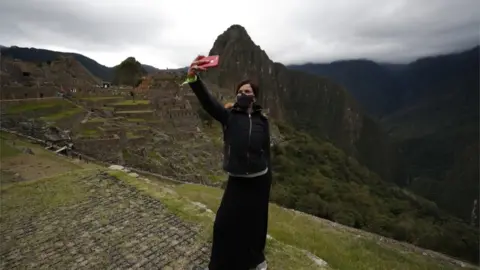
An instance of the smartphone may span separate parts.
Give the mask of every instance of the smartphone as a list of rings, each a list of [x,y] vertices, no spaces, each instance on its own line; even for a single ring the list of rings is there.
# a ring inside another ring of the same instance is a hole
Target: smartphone
[[[202,67],[205,68],[210,68],[218,66],[219,62],[219,55],[215,55],[211,56],[208,56],[200,60],[206,60],[210,61],[204,64],[200,66]]]

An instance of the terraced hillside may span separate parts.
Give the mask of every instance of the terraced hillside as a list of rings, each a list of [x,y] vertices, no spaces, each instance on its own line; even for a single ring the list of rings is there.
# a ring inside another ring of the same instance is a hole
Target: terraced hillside
[[[88,70],[72,57],[61,57],[51,61],[38,63],[22,61],[6,57],[2,57],[0,64],[0,81],[1,85],[0,92],[1,99],[39,98],[56,96],[57,91],[75,89],[79,91],[87,91],[93,89],[95,85],[99,85],[101,80],[92,75]]]
[[[123,165],[138,173],[165,179],[199,183],[218,187],[223,185],[226,177],[220,168],[222,140],[220,126],[204,113],[188,86],[180,86],[185,74],[178,72],[161,72],[146,78],[136,89],[126,88],[95,89],[91,91],[79,91],[66,98],[45,98],[1,101],[1,127],[40,139],[47,147],[82,160]],[[379,177],[330,144],[316,140],[281,123],[272,120],[274,167],[274,184],[271,197],[273,202],[340,223],[443,252],[467,260],[475,257],[475,246],[478,241],[474,229],[451,218],[443,213],[433,204],[380,181]],[[352,264],[342,264],[333,252],[335,247],[319,248],[315,253],[321,252],[336,269],[350,269],[351,265],[363,263],[357,259],[371,256],[358,254],[346,247],[340,253],[353,253]],[[396,265],[411,267],[412,261],[404,262],[404,257],[393,259],[387,256],[386,262],[368,263],[363,269],[372,269],[372,265],[378,264],[391,269],[397,269]],[[202,188],[191,193],[214,210],[221,193],[218,189],[213,197],[202,199],[211,191]],[[206,83],[222,103],[233,100],[233,90],[219,87]],[[309,251],[317,244],[305,240],[298,242],[297,232],[283,239],[293,245]],[[434,269],[433,264],[421,262],[423,269]],[[304,227],[305,233],[315,232],[316,226]],[[422,251],[437,258],[446,258],[441,255]],[[316,234],[309,234],[308,238],[316,239]],[[354,230],[355,234],[362,235],[366,233]],[[409,245],[408,250],[419,250]],[[350,249],[361,248],[354,245]],[[282,238],[283,231],[278,237]],[[458,229],[451,229],[458,225]]]
[[[161,269],[190,269],[194,266],[205,266],[208,259],[213,213],[217,207],[222,193],[220,189],[193,184],[174,184],[165,179],[147,178],[112,167],[108,168],[78,160],[59,156],[25,140],[21,137],[1,132],[0,136],[1,150],[1,232],[0,247],[1,269],[68,269],[72,268]],[[269,239],[267,246],[267,257],[270,269],[474,269],[474,268],[433,252],[394,242],[383,238],[294,211],[281,208],[273,204],[270,208]]]
[[[129,90],[119,90],[78,93],[69,99],[56,98],[17,100],[2,100],[2,126],[42,139],[50,125],[68,132],[69,139],[75,149],[91,157],[108,162],[130,166],[152,172],[185,180],[219,186],[225,177],[219,166],[222,152],[216,151],[221,142],[220,126],[214,125],[204,126],[198,115],[199,106],[195,97],[186,89],[181,88],[178,83],[173,81],[176,76],[164,76],[155,80],[156,85],[143,94],[137,94],[134,100],[129,94]]]

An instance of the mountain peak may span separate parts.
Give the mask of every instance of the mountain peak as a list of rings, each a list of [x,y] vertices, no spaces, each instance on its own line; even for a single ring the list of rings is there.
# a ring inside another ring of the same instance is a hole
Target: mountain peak
[[[246,30],[243,26],[236,24],[232,25],[223,33],[226,34],[232,39],[245,38],[251,39],[250,38]]]
[[[228,28],[221,34],[217,38],[209,54],[210,55],[220,54],[220,55],[224,54],[225,49],[231,44],[236,44],[234,43],[240,44],[241,47],[245,48],[249,48],[256,45],[254,43],[243,26],[237,24],[233,24]]]

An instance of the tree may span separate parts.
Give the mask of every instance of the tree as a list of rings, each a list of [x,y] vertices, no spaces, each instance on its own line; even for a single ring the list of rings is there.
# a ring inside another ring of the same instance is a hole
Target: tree
[[[129,57],[118,65],[119,66],[114,67],[114,75],[113,84],[118,85],[126,85],[130,86],[135,87],[141,82],[143,77],[147,74],[146,70],[142,67],[141,63],[137,61],[134,57]]]

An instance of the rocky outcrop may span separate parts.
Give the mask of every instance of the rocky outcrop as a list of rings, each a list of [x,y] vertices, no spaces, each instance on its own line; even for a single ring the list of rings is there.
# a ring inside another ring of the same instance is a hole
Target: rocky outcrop
[[[261,92],[259,100],[267,109],[274,119],[291,122],[296,128],[305,130],[323,139],[330,141],[350,155],[354,156],[367,166],[379,173],[386,179],[392,179],[393,170],[392,165],[395,161],[391,160],[394,153],[389,144],[376,123],[365,115],[351,96],[338,84],[328,79],[298,71],[289,70],[282,64],[274,63],[262,49],[252,41],[245,29],[238,25],[233,25],[217,38],[208,55],[220,55],[220,62],[218,68],[210,69],[203,77],[208,81],[221,87],[233,89],[236,83],[245,78],[250,78],[257,82]]]

